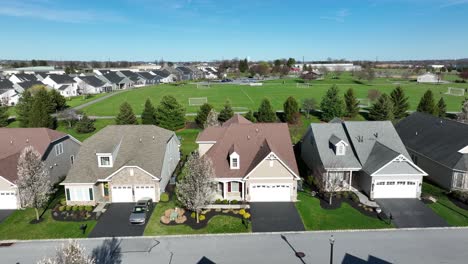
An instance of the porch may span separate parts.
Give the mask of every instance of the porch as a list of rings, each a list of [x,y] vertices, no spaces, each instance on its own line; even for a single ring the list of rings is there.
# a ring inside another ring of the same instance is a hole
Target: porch
[[[245,183],[241,181],[220,181],[216,183],[217,185],[217,190],[215,195],[215,199],[226,200],[232,200],[243,201],[244,199],[244,189]]]
[[[353,172],[352,170],[348,171],[336,170],[328,170],[324,173],[325,185],[325,189],[329,191],[351,191],[353,188]]]

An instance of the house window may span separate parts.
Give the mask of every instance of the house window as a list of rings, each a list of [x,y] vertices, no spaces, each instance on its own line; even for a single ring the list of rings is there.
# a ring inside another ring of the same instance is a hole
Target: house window
[[[345,155],[345,148],[343,144],[339,144],[338,146],[337,144],[337,153],[335,154],[340,155]]]
[[[416,183],[412,181],[408,181],[407,184],[408,185],[416,185]]]
[[[385,185],[385,182],[377,182],[376,185]]]
[[[239,187],[240,183],[236,182],[232,182],[231,185],[231,192],[239,192]]]
[[[100,156],[99,158],[98,156],[99,163],[99,167],[112,167],[111,161],[111,157],[109,156]]]
[[[89,188],[89,198],[91,201],[94,200],[93,197],[93,188]]]
[[[64,151],[63,147],[63,143],[58,143],[60,144],[55,145],[55,150],[56,156],[57,156],[61,155]]]
[[[232,161],[232,167],[234,168],[238,168],[238,159],[237,158],[233,158]]]
[[[453,187],[456,188],[460,188],[460,189],[464,187],[465,174],[461,172],[455,172],[453,173],[454,177],[453,182]]]
[[[387,182],[387,185],[395,185],[395,182],[394,181],[391,181]]]
[[[397,185],[405,185],[405,181],[399,181],[398,180]]]
[[[67,187],[66,189],[66,197],[67,201],[70,201],[70,191]]]

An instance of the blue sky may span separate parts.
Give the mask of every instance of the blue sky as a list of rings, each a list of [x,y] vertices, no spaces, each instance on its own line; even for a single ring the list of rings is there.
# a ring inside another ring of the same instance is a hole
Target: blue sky
[[[396,60],[403,59],[468,58],[468,0],[229,0],[81,0],[77,1],[63,0],[0,0],[0,59],[109,60],[142,60],[151,61],[162,58],[173,61],[188,60],[208,60],[249,56],[252,60],[267,60],[285,57],[304,58],[308,60],[321,60],[329,58]]]

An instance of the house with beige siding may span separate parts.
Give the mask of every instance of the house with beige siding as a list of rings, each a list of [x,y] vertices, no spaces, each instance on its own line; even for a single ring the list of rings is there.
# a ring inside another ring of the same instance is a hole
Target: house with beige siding
[[[300,179],[297,165],[287,124],[279,123],[252,123],[240,115],[236,115],[221,126],[207,128],[199,134],[196,141],[200,155],[209,157],[214,166],[217,189],[216,198],[221,199],[254,202],[297,201],[297,184]]]
[[[151,198],[155,202],[159,201],[160,195],[165,189],[180,159],[179,147],[180,143],[174,132],[152,125],[129,125],[117,126],[113,125],[106,127],[91,137],[84,141],[75,162],[65,180],[61,183],[65,189],[67,204],[72,205],[95,205],[99,203],[131,203],[143,198]]]

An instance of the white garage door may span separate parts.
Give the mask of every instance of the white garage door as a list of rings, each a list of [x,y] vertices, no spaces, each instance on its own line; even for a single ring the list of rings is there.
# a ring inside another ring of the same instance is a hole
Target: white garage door
[[[137,186],[139,185],[135,186],[134,185],[135,200],[137,201],[143,198],[151,198],[154,202],[156,199],[156,193],[155,186],[153,185],[145,185]]]
[[[291,190],[292,186],[287,184],[254,184],[250,186],[250,202],[268,202],[287,201],[291,201]]]
[[[0,209],[16,209],[18,208],[17,203],[17,197],[14,191],[0,191]]]
[[[374,181],[374,192],[373,197],[374,199],[379,198],[417,198],[418,189],[419,189],[419,181],[397,180],[389,180],[383,181]]]
[[[123,203],[134,202],[133,197],[133,193],[132,186],[123,186],[115,185],[117,186],[112,186],[112,202],[117,203]]]

